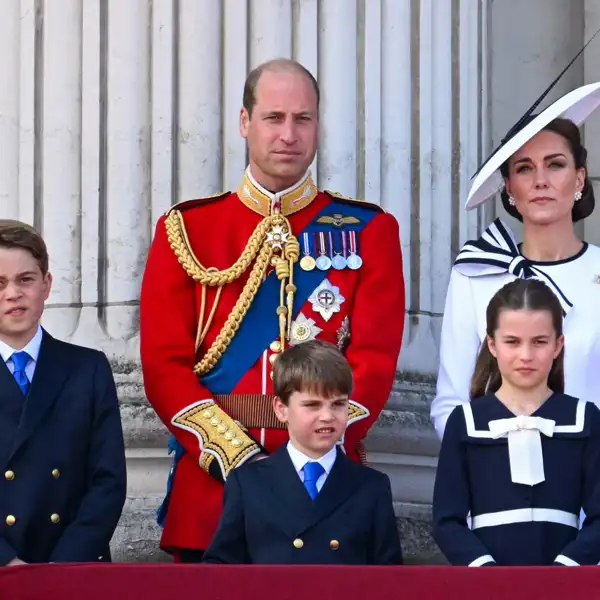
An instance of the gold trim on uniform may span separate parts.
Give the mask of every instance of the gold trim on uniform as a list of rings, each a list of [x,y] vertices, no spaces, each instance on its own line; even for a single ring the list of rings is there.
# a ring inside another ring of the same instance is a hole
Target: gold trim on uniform
[[[310,171],[297,183],[293,186],[275,194],[270,192],[261,186],[253,177],[248,167],[236,192],[243,204],[255,212],[263,216],[268,216],[272,214],[276,205],[280,205],[281,215],[288,216],[308,206],[316,197],[318,190],[313,181]]]
[[[212,400],[204,400],[185,408],[173,417],[172,424],[180,428],[195,434],[198,440],[202,454],[198,464],[207,472],[214,459],[218,462],[224,481],[231,470],[239,466],[251,457],[260,452],[260,447],[254,440],[245,433],[243,428]],[[212,456],[213,460],[204,457],[206,455]]]
[[[195,350],[199,350],[212,324],[220,298],[223,287],[241,277],[250,269],[248,280],[215,340],[194,367],[194,372],[200,376],[208,374],[220,359],[236,334],[262,283],[270,266],[274,266],[276,275],[280,282],[280,304],[272,317],[278,320],[280,341],[283,348],[291,333],[292,314],[296,287],[294,283],[294,264],[299,260],[300,250],[299,242],[293,234],[290,222],[280,210],[276,209],[259,223],[250,237],[243,252],[233,265],[222,270],[203,265],[195,255],[190,242],[182,213],[177,209],[169,211],[164,221],[167,238],[172,250],[186,273],[202,286],[201,304],[196,334]],[[210,311],[206,306],[206,287],[218,288]]]
[[[347,425],[349,425],[363,419],[367,418],[371,414],[367,407],[353,400],[349,400],[349,416]]]

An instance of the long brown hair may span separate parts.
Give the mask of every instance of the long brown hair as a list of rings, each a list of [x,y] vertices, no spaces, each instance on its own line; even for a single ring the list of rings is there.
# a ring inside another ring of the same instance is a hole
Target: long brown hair
[[[519,310],[546,311],[550,313],[557,339],[563,334],[563,312],[559,300],[549,287],[542,281],[534,279],[516,279],[502,287],[494,296],[489,303],[486,312],[486,334],[492,339],[498,327],[499,315],[503,310]],[[470,394],[471,399],[494,393],[500,388],[502,380],[496,359],[490,352],[487,339],[484,339],[478,355],[473,376],[471,381]],[[558,356],[554,360],[548,378],[548,387],[555,392],[564,392],[564,346]]]

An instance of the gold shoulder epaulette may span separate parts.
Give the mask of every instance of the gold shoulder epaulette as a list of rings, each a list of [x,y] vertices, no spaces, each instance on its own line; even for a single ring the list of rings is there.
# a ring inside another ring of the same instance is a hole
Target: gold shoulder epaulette
[[[385,212],[383,208],[378,205],[364,200],[360,200],[345,196],[337,192],[326,190],[323,192],[338,201],[342,201],[341,202],[360,206],[364,208],[371,209],[375,210],[379,212]]]
[[[169,214],[174,210],[186,210],[192,208],[196,206],[205,204],[224,198],[232,193],[229,191],[223,191],[216,194],[202,198],[183,200],[175,204],[168,209],[165,213],[165,216]]]

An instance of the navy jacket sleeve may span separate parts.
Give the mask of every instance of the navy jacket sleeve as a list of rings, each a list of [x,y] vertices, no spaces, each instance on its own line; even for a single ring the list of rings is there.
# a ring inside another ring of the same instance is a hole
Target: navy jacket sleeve
[[[15,558],[17,558],[17,554],[13,547],[0,535],[0,566],[6,566],[9,562]]]
[[[93,415],[89,433],[90,438],[88,458],[88,486],[75,518],[64,531],[53,551],[49,562],[74,562],[97,561],[101,553],[107,548],[119,520],[126,497],[126,472],[124,442],[115,382],[108,360],[103,353],[97,353],[98,358],[93,381]]]
[[[216,532],[204,555],[202,562],[218,564],[250,564],[251,560],[248,551],[245,530],[244,508],[241,488],[237,471],[234,469],[229,475],[224,486],[223,509]]]
[[[585,520],[576,538],[565,547],[562,552],[555,560],[555,564],[570,566],[587,565],[597,565],[600,561],[600,409],[589,401],[586,406],[586,423],[589,418],[590,428],[590,434],[583,455],[584,462],[583,469],[583,494],[582,507],[585,513]]]
[[[463,442],[466,436],[466,427],[462,406],[458,406],[452,412],[447,422],[440,450],[433,495],[433,537],[441,550],[452,565],[472,566],[494,565],[495,561],[485,546],[467,525],[467,517],[471,508],[471,497],[465,446]]]
[[[403,557],[397,523],[393,507],[393,501],[389,479],[387,475],[381,474],[377,505],[375,510],[368,557],[368,564],[377,565],[403,565]]]

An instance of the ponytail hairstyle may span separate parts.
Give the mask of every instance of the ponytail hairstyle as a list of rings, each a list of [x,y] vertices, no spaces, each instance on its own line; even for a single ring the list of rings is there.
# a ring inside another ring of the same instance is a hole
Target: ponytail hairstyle
[[[489,338],[493,338],[498,327],[499,315],[503,310],[517,310],[548,311],[551,315],[557,339],[563,335],[563,312],[559,301],[555,294],[544,282],[536,279],[516,279],[501,288],[493,297],[489,303],[486,312],[486,333]],[[497,392],[501,385],[502,381],[496,358],[490,352],[487,338],[482,343],[476,362],[470,388],[470,400]],[[564,345],[558,356],[554,359],[548,379],[548,386],[553,392],[564,393]]]

